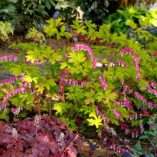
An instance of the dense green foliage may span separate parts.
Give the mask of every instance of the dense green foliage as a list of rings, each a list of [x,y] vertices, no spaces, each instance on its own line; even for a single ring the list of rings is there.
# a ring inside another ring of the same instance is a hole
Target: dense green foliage
[[[0,2],[0,20],[4,20],[5,21],[11,19],[14,15],[15,17],[15,13],[16,9],[15,5],[17,2],[17,0],[4,0],[6,1],[3,0],[1,1]]]
[[[118,10],[118,11],[114,13],[109,16],[108,17],[108,22],[111,23],[112,27],[112,30],[118,32],[122,32],[129,33],[138,28],[145,28],[150,27],[157,26],[156,19],[157,17],[156,10],[153,10],[149,11],[145,9],[141,8],[127,7],[129,8],[127,8],[123,10]]]
[[[27,0],[5,0],[7,1],[2,0],[1,2],[0,0],[0,20],[10,21],[15,28],[16,31],[21,32],[24,30],[26,30],[30,27],[34,26],[38,27],[41,25],[45,18],[53,15],[53,10],[50,16],[50,10],[54,8],[54,4],[55,4],[53,0],[33,0],[35,1]]]

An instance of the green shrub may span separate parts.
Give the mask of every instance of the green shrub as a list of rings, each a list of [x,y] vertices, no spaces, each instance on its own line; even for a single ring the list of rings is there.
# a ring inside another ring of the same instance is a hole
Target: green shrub
[[[1,119],[9,120],[11,111],[14,115],[14,121],[35,113],[42,114],[53,114],[58,117],[64,122],[73,130],[85,131],[93,129],[101,134],[108,146],[118,152],[130,151],[125,142],[124,137],[120,138],[119,131],[133,138],[137,138],[144,132],[141,128],[141,120],[144,127],[148,118],[156,114],[157,103],[156,98],[157,92],[156,88],[157,72],[157,61],[155,52],[157,48],[156,43],[156,38],[148,32],[146,34],[142,33],[140,38],[148,39],[144,46],[141,42],[137,42],[137,38],[129,38],[124,34],[111,33],[111,24],[102,24],[99,29],[95,30],[95,26],[91,21],[87,21],[83,25],[76,20],[71,27],[71,33],[66,30],[60,18],[55,20],[50,19],[44,28],[44,32],[48,37],[60,39],[68,34],[68,39],[72,37],[73,31],[76,37],[85,34],[85,40],[91,45],[82,44],[78,43],[64,48],[56,49],[47,45],[39,40],[36,40],[36,34],[41,34],[36,30],[32,29],[28,34],[29,38],[33,37],[35,42],[31,43],[18,43],[11,46],[18,49],[23,52],[19,59],[15,56],[11,55],[10,56],[0,57],[0,62],[2,68],[8,72],[13,74],[14,76],[6,80],[0,81],[1,89],[0,98],[1,96],[0,115]],[[125,146],[116,146],[113,141],[116,139],[123,141]],[[104,66],[98,68],[97,59]],[[91,44],[98,41],[98,45]],[[61,31],[63,25],[64,29]]]
[[[118,10],[114,13],[108,16],[108,23],[111,23],[112,27],[112,31],[114,32],[121,33],[119,32],[128,33],[133,32],[135,29],[145,27],[156,27],[156,10],[153,10],[149,11],[146,9],[141,8],[137,7],[138,8],[132,7],[127,7],[127,8],[122,10]]]

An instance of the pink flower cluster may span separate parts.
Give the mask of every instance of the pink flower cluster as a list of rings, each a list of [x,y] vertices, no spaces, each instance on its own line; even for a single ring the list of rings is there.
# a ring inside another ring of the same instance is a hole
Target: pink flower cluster
[[[105,90],[109,87],[108,86],[105,80],[101,74],[99,77],[99,80],[103,89]]]
[[[0,106],[0,110],[1,110],[7,106],[7,100],[12,96],[17,94],[24,93],[26,92],[26,88],[20,87],[22,88],[20,88],[13,90],[5,95],[2,99],[2,104]]]
[[[156,89],[152,89],[151,87],[146,88],[148,89],[148,93],[149,91],[152,95],[153,93],[157,98],[157,90]]]
[[[40,59],[38,57],[36,60],[35,58],[34,64],[40,64]]]
[[[121,60],[118,60],[117,64],[120,66],[124,67],[125,66],[126,66],[125,62]]]
[[[82,87],[89,83],[88,81],[82,81],[80,84],[78,80],[68,79],[66,79],[64,80],[66,85],[73,85],[77,86],[80,85]]]
[[[7,55],[5,56],[0,56],[0,62],[7,61],[14,61],[14,62],[19,60],[17,56],[13,55]]]
[[[65,79],[65,84],[68,85],[72,85],[72,84],[76,86],[78,86],[79,82],[78,80],[69,79]]]
[[[133,106],[132,106],[131,102],[129,102],[125,97],[123,101],[115,101],[114,104],[117,105],[123,105],[130,109],[131,110],[133,110]]]
[[[128,134],[130,134],[132,138],[137,138],[141,135],[141,131],[140,128],[136,128],[134,131],[130,131],[130,133]]]
[[[126,124],[121,123],[123,122],[119,122],[120,127],[125,130],[126,135],[128,135],[129,131],[129,126]]]
[[[141,101],[143,102],[141,103],[148,105],[148,107],[153,108],[157,108],[157,104],[155,104],[146,100],[144,97],[145,96],[143,96],[138,92],[134,92],[135,97]]]
[[[132,138],[138,138],[141,134],[141,133],[140,129],[137,129],[137,130],[131,133]]]
[[[80,82],[77,80],[69,78],[67,77],[71,77],[71,75],[66,68],[64,69],[63,70],[61,74],[61,77],[59,81],[59,92],[62,96],[64,92],[64,89],[65,85],[72,85],[84,87],[85,85],[89,83],[88,81],[84,81]]]
[[[23,76],[21,75],[17,75],[19,76],[14,76],[0,81],[0,85],[1,84],[5,85],[4,84],[12,83],[21,78]]]
[[[73,47],[73,51],[83,50],[88,52],[91,58],[91,60],[93,64],[93,67],[95,70],[96,66],[96,60],[94,54],[92,50],[88,45],[82,44],[75,44]]]
[[[142,112],[141,110],[139,116],[137,113],[133,114],[130,115],[129,118],[131,120],[135,119],[149,116],[149,112],[148,111],[143,109]]]
[[[129,135],[133,138],[138,138],[141,134],[141,130],[138,126],[136,129],[132,130],[131,130],[128,132],[126,132],[126,135]]]
[[[121,116],[117,110],[115,109],[114,108],[113,112],[117,119],[119,119]]]
[[[131,114],[129,117],[130,120],[137,119],[138,118],[138,114],[134,113],[136,114]]]
[[[141,129],[138,127],[133,130],[128,129],[130,128],[129,124],[123,124],[121,121],[119,124],[122,129],[124,129],[126,135],[130,135],[132,138],[136,138],[140,136],[141,132]]]
[[[131,110],[133,110],[133,107],[130,101],[129,102],[126,96],[127,91],[129,94],[132,93],[132,90],[128,88],[128,86],[124,84],[124,81],[121,81],[122,86],[123,90],[122,88],[122,93],[124,97],[123,101],[114,101],[114,104],[117,105],[123,105],[130,109]]]
[[[157,86],[156,82],[152,81],[149,82],[151,83],[149,83],[152,88],[157,88]]]
[[[139,62],[140,64],[140,59],[131,48],[126,47],[122,49],[120,53],[121,57],[122,56],[125,54],[129,54],[133,57],[134,61],[134,64],[136,68],[136,79],[138,80],[140,77],[140,66]]]
[[[128,89],[128,86],[127,85],[123,85],[123,92],[122,92],[124,96],[125,97],[126,97],[126,93]]]
[[[133,110],[133,106],[132,106],[131,102],[128,101],[126,93],[128,92],[129,94],[133,91],[129,89],[128,86],[123,83],[122,85],[123,91],[122,92],[124,96],[124,100],[121,102],[122,104],[123,105],[130,109],[131,110]]]
[[[128,152],[128,149],[127,149],[122,146],[118,146],[117,144],[113,143],[114,142],[109,140],[111,139],[105,138],[104,138],[103,142],[111,149],[119,153],[123,153]]]

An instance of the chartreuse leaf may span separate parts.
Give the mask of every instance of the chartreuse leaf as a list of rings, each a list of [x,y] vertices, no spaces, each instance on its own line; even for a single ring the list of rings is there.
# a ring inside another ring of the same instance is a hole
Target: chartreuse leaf
[[[150,18],[146,17],[142,15],[140,16],[139,17],[139,22],[141,26],[145,26],[150,24]]]
[[[62,19],[60,18],[55,19],[57,20],[51,19],[47,21],[48,25],[44,27],[44,32],[50,37],[54,36],[55,37],[57,38],[58,41],[61,37],[66,37],[68,39],[72,37],[72,34],[71,33],[66,31],[66,27],[67,26],[63,25]]]
[[[106,64],[107,63],[107,59],[105,58],[103,58],[102,61],[103,64]]]
[[[62,25],[60,29],[60,31],[57,35],[57,39],[60,39],[62,37],[66,37],[68,39],[72,37],[72,34],[68,32],[66,32],[66,26],[64,25]]]
[[[61,115],[66,111],[66,109],[65,105],[67,104],[61,102],[60,103],[56,103],[53,105],[53,109],[57,112],[55,113]]]
[[[87,30],[87,34],[91,40],[95,40],[98,36],[98,32],[96,30],[96,25],[94,23],[93,24],[91,20],[87,21],[86,20],[85,24],[87,28],[88,32]]]
[[[69,65],[65,62],[62,62],[60,68],[61,69],[63,69],[67,67]]]
[[[156,27],[157,27],[157,19],[152,19],[151,22],[152,25]]]
[[[104,91],[100,90],[100,91],[96,93],[96,99],[99,101],[97,102],[101,102],[105,97]]]
[[[79,53],[73,52],[72,51],[69,55],[69,59],[68,62],[71,63],[80,63],[85,62],[86,59],[84,53],[80,51]]]
[[[34,63],[36,59],[40,59],[40,63],[44,63],[44,54],[42,50],[40,50],[40,48],[42,49],[42,47],[38,47],[39,48],[36,48],[32,50],[28,50],[27,53],[26,57],[27,61],[31,61],[29,62]]]
[[[98,117],[95,112],[91,112],[89,115],[90,119],[89,117],[87,120],[90,126],[96,126],[94,127],[99,128],[100,125],[101,127],[102,123],[102,119],[99,115]]]
[[[71,109],[71,113],[72,111],[75,112],[76,108],[76,106],[73,106],[75,105],[70,103],[66,102],[68,103],[64,102],[58,102],[53,104],[53,108],[56,112],[56,115],[62,115],[68,112],[69,118],[70,116],[69,112]]]
[[[117,100],[115,99],[119,96],[118,95],[110,90],[108,90],[105,92],[105,95],[104,99],[105,97],[105,102],[108,103],[111,101]]]
[[[156,27],[157,27],[157,10],[155,9],[154,8],[151,12],[152,19],[150,20],[152,25]]]
[[[90,104],[95,102],[95,91],[91,90],[93,91],[89,91],[85,93],[86,99],[85,100],[85,104]]]
[[[128,13],[131,14],[135,14],[136,13],[136,9],[134,7],[130,7],[129,9],[128,7]]]
[[[46,23],[50,24],[44,27],[44,32],[50,37],[58,33],[57,26],[56,28],[55,20],[53,19],[51,19],[46,21],[48,22]],[[58,24],[58,23],[57,22],[57,24]]]
[[[85,20],[85,24],[89,30],[91,29],[95,29],[96,28],[96,24],[92,23],[92,21],[90,20],[86,21]]]
[[[62,19],[60,18],[55,19],[57,20],[51,19],[54,20],[55,23],[57,27],[63,24]]]
[[[24,76],[24,80],[30,83],[33,82],[37,83],[38,78],[37,77],[33,77],[26,75]]]
[[[60,54],[56,53],[52,53],[49,57],[49,61],[51,64],[55,64],[57,62],[55,61],[60,61],[62,57]]]
[[[157,18],[157,9],[152,9],[150,12],[150,13],[153,18]]]
[[[78,33],[76,34],[86,34],[86,27],[80,22],[79,21],[77,18],[73,23],[74,24],[70,26]]]
[[[124,23],[129,26],[133,29],[135,29],[137,26],[135,22],[131,19],[129,19]]]
[[[90,113],[91,115],[94,114],[92,115],[96,116],[95,110],[96,112],[96,108],[93,104],[92,106],[90,105],[85,105],[81,107],[80,110],[81,113],[89,117]]]
[[[38,79],[38,83],[34,86],[37,88],[38,92],[43,93],[43,92],[46,88],[47,91],[50,91],[51,88],[55,88],[56,84],[54,79],[50,78],[51,79],[40,76]]]

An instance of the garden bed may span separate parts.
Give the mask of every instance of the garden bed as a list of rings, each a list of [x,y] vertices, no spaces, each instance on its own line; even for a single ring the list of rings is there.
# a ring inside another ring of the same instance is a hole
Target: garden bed
[[[1,156],[15,154],[20,157],[31,156],[75,157],[78,156],[100,157],[104,156],[108,157],[119,156],[125,153],[131,154],[135,157],[146,154],[152,157],[156,157],[157,137],[157,117],[156,113],[157,109],[157,65],[156,53],[157,49],[156,43],[157,39],[156,35],[149,30],[156,25],[155,21],[157,12],[154,11],[150,12],[136,8],[131,7],[117,12],[108,18],[109,22],[98,26],[90,21],[85,21],[82,23],[77,19],[70,25],[60,18],[55,18],[47,20],[42,29],[31,28],[25,37],[19,36],[13,36],[8,43],[1,42],[0,57],[0,115],[1,123],[0,150]],[[0,22],[4,27],[8,28],[5,35],[2,40],[6,39],[12,31],[9,23]],[[146,28],[147,23],[150,27]],[[83,151],[80,149],[83,145]]]

